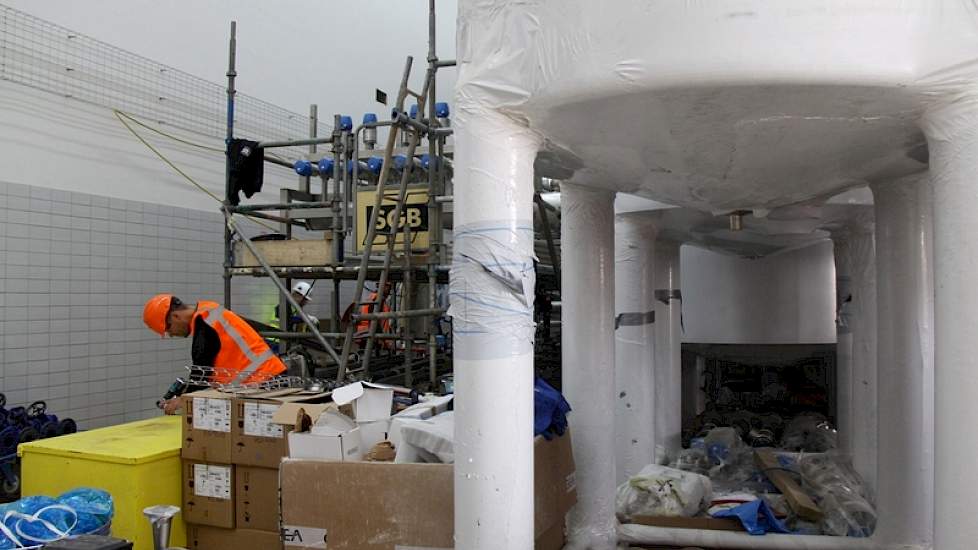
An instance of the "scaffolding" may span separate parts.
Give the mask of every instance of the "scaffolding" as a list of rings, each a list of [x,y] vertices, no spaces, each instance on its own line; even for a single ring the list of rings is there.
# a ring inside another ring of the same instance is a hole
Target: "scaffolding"
[[[155,126],[226,140],[227,167],[221,208],[226,221],[223,268],[225,305],[232,305],[231,280],[235,277],[258,277],[273,281],[281,297],[277,307],[282,327],[251,321],[265,337],[277,340],[280,351],[306,359],[298,374],[336,380],[360,378],[437,389],[443,375],[451,372],[451,326],[445,311],[451,252],[453,149],[447,104],[437,103],[436,71],[456,63],[436,58],[434,0],[429,1],[429,42],[424,89],[416,92],[405,87],[390,120],[366,119],[355,128],[350,117],[334,116],[322,121],[314,104],[308,115],[291,112],[235,90],[236,27],[232,22],[226,88],[0,4],[0,79],[114,110],[124,126],[135,122],[178,142]],[[257,145],[265,162],[300,172],[296,188],[282,189],[277,204],[231,204],[229,147],[236,135],[261,136]],[[263,251],[269,243],[249,240],[241,230],[239,215],[275,223],[286,242],[310,243],[296,237],[324,234],[329,256],[306,262],[276,262]],[[329,317],[318,327],[289,296],[292,283],[300,278],[332,286]],[[553,289],[560,283],[555,240],[546,222],[537,241],[538,281]],[[340,289],[376,284],[380,295],[388,282],[400,289],[389,298],[390,312],[380,303],[369,303],[363,291],[352,296],[353,309],[344,315]],[[540,199],[539,193],[549,189],[538,178],[536,202],[541,221],[554,220],[556,210]],[[559,363],[559,352],[550,347],[538,364]],[[422,228],[406,222],[416,210],[424,213]],[[388,130],[388,147],[378,146],[377,133]],[[559,346],[548,330],[542,341]],[[368,327],[365,331],[350,330],[358,325]],[[227,109],[216,108],[225,99]]]
[[[278,288],[280,328],[255,323],[263,336],[279,340],[280,352],[303,355],[303,363],[313,362],[297,374],[335,380],[370,379],[417,385],[415,375],[423,372],[424,385],[433,390],[439,386],[439,374],[451,372],[450,359],[445,353],[451,342],[437,334],[438,319],[447,312],[439,304],[439,286],[447,285],[449,251],[444,238],[445,206],[450,204],[451,148],[446,142],[451,133],[446,106],[436,103],[436,76],[439,68],[454,66],[454,61],[439,60],[435,52],[435,23],[434,0],[429,1],[429,49],[423,90],[416,92],[407,86],[413,60],[407,57],[391,120],[385,122],[369,116],[355,129],[351,118],[335,114],[330,134],[319,136],[318,107],[311,105],[309,138],[261,140],[253,145],[264,161],[293,168],[301,175],[296,189],[282,189],[279,203],[238,205],[232,199],[232,164],[234,160],[236,92],[236,26],[231,24],[227,78],[226,141],[228,145],[225,198],[222,208],[225,218],[224,305],[232,305],[232,277],[267,277]],[[292,281],[297,278],[332,281],[329,331],[321,330],[291,294]],[[280,223],[283,240],[258,243],[244,236],[234,219],[239,213]],[[312,241],[295,239],[296,229],[325,236],[329,257],[322,257],[322,247],[306,256],[297,249]],[[350,313],[341,313],[340,285],[343,281],[357,281]],[[268,152],[272,149],[309,147],[302,160],[292,164]],[[385,292],[388,284],[401,286],[400,300],[392,300],[392,309],[385,310]],[[377,129],[388,128],[387,145],[382,152],[375,149]],[[376,299],[363,299],[367,281],[377,284]],[[328,154],[320,156],[317,146],[329,146]],[[268,259],[281,253],[289,257],[286,261]],[[312,180],[317,174],[321,182],[317,193]],[[423,330],[413,326],[417,318],[425,322]],[[423,246],[416,246],[420,232],[424,232]],[[421,296],[420,285],[426,285],[426,296]],[[365,334],[357,329],[365,324],[369,327]],[[379,327],[395,327],[390,331],[379,331]],[[391,352],[379,357],[376,350]],[[428,152],[418,158],[419,148]]]

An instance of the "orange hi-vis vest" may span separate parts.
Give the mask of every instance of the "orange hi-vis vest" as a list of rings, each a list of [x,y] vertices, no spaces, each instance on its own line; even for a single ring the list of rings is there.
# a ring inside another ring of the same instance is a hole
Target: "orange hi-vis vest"
[[[199,301],[191,322],[191,331],[199,317],[218,333],[221,345],[215,360],[212,382],[227,384],[241,384],[262,382],[284,373],[287,369],[261,336],[242,318],[215,302],[207,301]]]
[[[378,321],[377,328],[377,332],[382,333],[390,333],[392,325],[390,319],[382,319]],[[368,332],[369,330],[370,320],[362,320],[357,323],[356,332]],[[370,305],[363,305],[360,309],[360,314],[370,314]],[[385,299],[379,311],[385,312],[390,312],[391,310]],[[377,301],[378,297],[378,293],[374,292],[369,295],[368,300],[372,302]],[[378,310],[375,305],[375,311],[378,311]]]

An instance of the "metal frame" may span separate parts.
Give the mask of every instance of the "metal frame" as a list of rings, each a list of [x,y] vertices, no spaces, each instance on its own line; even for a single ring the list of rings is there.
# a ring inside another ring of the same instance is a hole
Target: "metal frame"
[[[300,176],[298,190],[283,189],[281,203],[231,206],[230,155],[226,170],[226,194],[222,210],[225,217],[224,300],[227,307],[231,305],[231,279],[235,276],[262,276],[271,279],[280,293],[281,330],[263,332],[263,336],[280,338],[285,349],[300,339],[314,339],[337,364],[336,380],[343,381],[351,370],[363,377],[368,377],[374,339],[403,341],[405,384],[412,384],[414,337],[408,323],[404,322],[396,334],[377,334],[377,321],[384,319],[406,320],[421,317],[432,318],[426,339],[429,381],[433,387],[437,384],[438,349],[434,319],[446,312],[437,306],[437,285],[447,282],[447,247],[443,241],[442,220],[443,204],[452,200],[444,195],[449,166],[445,141],[451,130],[440,126],[435,116],[436,78],[438,68],[455,66],[455,62],[438,60],[435,51],[435,0],[429,0],[429,42],[425,83],[421,93],[409,90],[406,83],[412,60],[408,58],[393,120],[360,125],[353,132],[341,128],[340,117],[336,114],[333,132],[329,136],[317,137],[318,107],[310,106],[310,138],[300,140],[258,141],[262,149],[308,146],[311,160],[315,155],[317,145],[330,145],[333,158],[333,174],[320,174],[323,192],[313,195],[309,176]],[[424,139],[428,139],[427,150],[432,160],[428,172],[429,255],[423,263],[413,264],[409,228],[401,228],[400,216],[405,198],[404,190],[412,171],[409,166],[400,176],[401,189],[394,211],[395,223],[383,257],[375,258],[370,253],[376,234],[376,220],[393,158],[398,130],[411,134],[411,145],[402,152],[412,158]],[[300,213],[310,209],[331,210],[334,255],[332,265],[289,267],[272,267],[238,228],[233,215],[246,214],[278,222],[289,239],[295,226],[311,229]],[[357,188],[359,184],[360,139],[362,130],[384,126],[390,128],[381,176],[376,184],[377,198],[371,217],[364,254],[352,257],[345,255],[346,239],[356,237]],[[359,313],[364,285],[367,280],[376,281],[382,287],[387,281],[401,281],[405,288],[402,306],[409,305],[415,281],[426,281],[428,285],[427,307],[413,310],[401,309],[389,312],[375,312],[371,304],[367,313]],[[292,277],[333,280],[330,332],[321,332],[290,295]],[[234,136],[236,25],[232,21],[229,47],[226,144],[229,149]],[[361,294],[353,296],[356,309],[345,333],[340,331],[339,282],[356,278]],[[356,323],[362,320],[371,321],[361,368],[348,369],[351,359]],[[262,268],[240,268],[233,265],[233,245],[236,233]],[[294,331],[289,325],[290,304],[308,328],[308,333]],[[394,264],[396,233],[406,232],[403,249],[403,265]],[[417,99],[420,108],[418,120],[408,117],[403,106],[407,98]],[[290,168],[289,163],[271,155],[265,155],[265,161]],[[342,341],[343,350],[338,354],[327,339]],[[349,162],[353,163],[351,172],[343,169]]]

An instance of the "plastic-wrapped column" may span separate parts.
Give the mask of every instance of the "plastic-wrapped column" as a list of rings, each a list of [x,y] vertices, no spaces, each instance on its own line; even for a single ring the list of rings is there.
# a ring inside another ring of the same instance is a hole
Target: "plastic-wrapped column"
[[[878,475],[878,521],[876,538],[885,543],[929,545],[932,535],[933,477],[933,420],[934,392],[932,220],[931,188],[925,176],[916,175],[892,182],[873,186],[876,225],[878,332],[878,361],[883,367],[878,384],[879,417],[887,420],[879,424]]]
[[[562,299],[562,369],[563,391],[573,410],[569,417],[575,457],[578,501],[568,518],[568,549],[609,550],[616,548],[615,515],[615,350],[614,327],[615,308],[614,279],[614,193],[562,183],[561,187]]]
[[[456,159],[454,255],[451,271],[451,304],[449,314],[453,317],[455,386],[455,547],[470,550],[524,550],[533,547],[534,531],[533,470],[533,309],[534,288],[532,203],[533,187],[533,163],[538,145],[537,137],[527,129],[496,113],[459,109],[456,120],[457,155]]]
[[[681,319],[682,305],[680,278],[680,242],[660,240],[655,243],[655,308],[656,314],[655,333],[654,404],[655,431],[657,452],[661,450],[673,459],[681,447],[681,351],[682,329]]]
[[[835,261],[836,291],[836,327],[837,333],[836,356],[836,404],[837,426],[839,437],[839,449],[846,453],[851,453],[853,436],[852,423],[852,344],[850,309],[850,302],[852,296],[851,279],[848,266],[843,264],[847,258],[845,241],[841,240],[833,241],[833,250]]]
[[[931,180],[933,186],[936,362],[935,369],[935,501],[934,549],[944,550],[973,547],[978,537],[978,524],[973,517],[978,505],[978,469],[974,465],[974,457],[978,456],[978,432],[970,425],[978,415],[978,356],[975,345],[978,334],[978,285],[975,280],[978,269],[978,215],[978,188],[975,183],[975,175],[978,171],[978,90],[970,89],[930,108],[924,116],[923,126],[929,144]]]
[[[878,425],[877,396],[877,325],[875,248],[872,212],[867,212],[833,234],[837,281],[841,280],[847,284],[849,291],[839,313],[839,351],[837,371],[839,430],[842,448],[851,454],[854,468],[875,491],[877,484],[877,429]]]
[[[653,390],[655,302],[653,260],[656,231],[653,219],[642,213],[616,215],[615,230],[615,306],[616,312],[615,345],[616,415],[616,450],[617,480],[619,484],[638,473],[643,467],[654,461],[654,397]]]

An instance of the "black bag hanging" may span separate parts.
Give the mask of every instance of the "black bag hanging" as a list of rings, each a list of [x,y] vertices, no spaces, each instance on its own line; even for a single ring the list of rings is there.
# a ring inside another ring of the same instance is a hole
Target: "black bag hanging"
[[[238,205],[240,201],[239,193],[243,192],[248,199],[262,190],[263,182],[263,170],[264,166],[263,151],[258,142],[241,139],[232,139],[228,152],[230,159],[230,201],[232,205]]]

